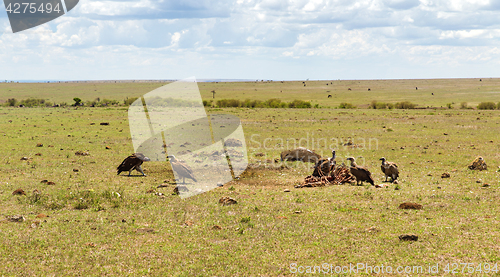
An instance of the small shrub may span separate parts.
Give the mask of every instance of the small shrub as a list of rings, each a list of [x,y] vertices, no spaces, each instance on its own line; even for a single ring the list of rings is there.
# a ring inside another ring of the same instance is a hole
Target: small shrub
[[[373,109],[384,109],[388,108],[389,103],[379,102],[375,101],[377,100],[373,100],[370,105],[369,107]]]
[[[236,99],[221,99],[216,102],[218,107],[240,107],[241,105],[240,101]]]
[[[344,109],[355,109],[355,106],[350,103],[342,102],[341,104],[340,102],[339,108]]]
[[[460,105],[460,109],[468,109],[468,103],[466,102],[462,102]]]
[[[291,108],[311,108],[311,103],[306,101],[300,100],[294,100],[288,104],[288,107]]]
[[[52,106],[52,103],[48,102],[47,102],[43,99],[32,98],[28,98],[28,99],[21,100],[19,103],[20,105],[24,105],[26,107],[37,107]]]
[[[400,109],[415,109],[416,105],[408,101],[402,101],[404,102],[399,102],[395,104],[395,108]]]
[[[125,106],[129,106],[139,98],[137,97],[131,97],[133,98],[128,98],[124,100],[124,104]]]
[[[477,107],[478,109],[483,110],[493,110],[497,108],[497,105],[495,103],[491,102],[481,102]]]
[[[451,103],[447,103],[446,105],[448,109],[452,109],[453,107]]]
[[[10,107],[14,106],[17,106],[18,100],[15,98],[11,98],[7,100],[7,106],[12,106]]]
[[[96,106],[102,107],[109,106],[111,106],[118,105],[119,103],[120,102],[116,100],[106,99],[101,100],[103,101],[98,101],[97,100]],[[98,100],[100,98],[96,99]]]

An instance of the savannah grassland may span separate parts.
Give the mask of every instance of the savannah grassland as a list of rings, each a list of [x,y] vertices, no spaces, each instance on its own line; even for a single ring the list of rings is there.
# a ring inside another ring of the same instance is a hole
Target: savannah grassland
[[[480,102],[500,102],[500,79],[438,80],[327,81],[306,82],[297,82],[198,83],[203,99],[210,100],[215,89],[215,100],[226,98],[263,100],[277,98],[289,102],[295,99],[311,101],[321,108],[290,109],[207,108],[207,113],[224,113],[237,115],[242,121],[251,165],[241,178],[209,192],[186,199],[171,194],[175,186],[156,188],[174,177],[167,162],[150,162],[143,165],[147,177],[116,176],[116,166],[133,151],[125,107],[89,108],[0,108],[0,228],[0,276],[292,276],[291,266],[320,266],[325,263],[337,266],[361,263],[372,266],[420,266],[439,265],[439,275],[445,275],[445,265],[458,263],[457,276],[463,276],[461,263],[473,263],[475,275],[496,276],[500,274],[477,272],[479,263],[500,264],[500,188],[498,167],[500,163],[500,110],[458,109],[462,101],[473,107]],[[378,185],[384,182],[379,157],[398,163],[401,172],[399,184],[377,189],[369,185],[359,186],[348,185],[295,189],[296,185],[312,172],[311,165],[298,162],[282,164],[272,163],[284,148],[297,146],[294,141],[325,155],[335,147],[339,164],[351,155],[370,169]],[[70,103],[75,96],[90,101],[97,97],[120,100],[141,95],[163,84],[156,83],[16,84],[0,84],[0,99],[34,97]],[[428,109],[402,110],[376,110],[367,108],[372,100],[383,102],[410,101]],[[467,165],[479,155],[485,159],[489,170],[480,172],[467,170]],[[402,210],[397,207],[403,202],[415,202],[423,205],[423,210]],[[238,200],[236,205],[222,206],[217,202],[224,195]],[[404,242],[397,238],[403,234],[418,234],[418,242]],[[12,215],[23,215],[27,221],[17,223],[3,219]],[[336,109],[342,101],[361,107],[357,109]],[[21,187],[27,195],[15,196],[11,192]],[[76,156],[75,151],[88,151],[89,156]],[[452,176],[443,180],[440,175],[446,172]],[[109,126],[100,126],[99,122],[109,122]],[[55,182],[49,186],[41,180]],[[442,108],[452,103],[453,109]],[[370,275],[361,270],[357,275]]]

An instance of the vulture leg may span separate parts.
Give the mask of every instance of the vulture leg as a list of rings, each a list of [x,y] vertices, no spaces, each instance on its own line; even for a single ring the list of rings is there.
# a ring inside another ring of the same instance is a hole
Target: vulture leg
[[[128,175],[130,178],[131,174],[131,173],[133,169],[133,167],[130,171],[129,169],[129,173]]]
[[[143,176],[146,176],[143,171],[140,165],[136,167],[136,170],[140,172],[140,174],[141,172]]]

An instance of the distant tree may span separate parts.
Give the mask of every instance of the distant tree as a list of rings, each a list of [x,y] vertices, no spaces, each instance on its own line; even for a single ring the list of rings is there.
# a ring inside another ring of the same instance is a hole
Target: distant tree
[[[75,106],[79,106],[82,101],[80,98],[76,97],[72,99],[74,100],[72,101],[74,101],[76,102],[72,105]]]

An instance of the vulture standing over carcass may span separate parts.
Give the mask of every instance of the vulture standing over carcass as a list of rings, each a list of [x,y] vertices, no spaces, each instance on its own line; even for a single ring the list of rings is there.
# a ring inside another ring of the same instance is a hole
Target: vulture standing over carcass
[[[350,173],[356,178],[356,183],[358,186],[360,182],[364,182],[364,181],[368,182],[372,185],[374,185],[374,181],[372,177],[370,172],[366,168],[359,166],[355,163],[355,161],[354,157],[351,157],[346,160],[351,161]]]
[[[299,148],[292,150],[287,150],[282,152],[281,155],[281,161],[296,161],[311,162],[316,164],[321,157],[322,156],[310,150],[303,147],[299,147]]]
[[[150,161],[150,159],[142,154],[143,153],[134,153],[123,160],[123,161],[117,168],[117,175],[118,175],[122,172],[126,171],[130,171],[128,175],[129,177],[134,169],[140,172],[144,176],[146,176],[143,171],[141,167],[142,163],[145,161]]]
[[[173,170],[174,170],[180,178],[181,176],[183,180],[182,184],[185,184],[185,178],[187,178],[191,179],[196,182],[197,182],[196,178],[194,176],[192,169],[185,163],[181,161],[176,159],[174,155],[170,155],[168,156],[167,156],[170,160],[171,165]]]
[[[399,175],[398,165],[393,162],[387,162],[385,158],[383,156],[380,160],[382,161],[381,168],[382,171],[385,175],[386,180],[385,181],[387,182],[388,177],[391,177],[393,183],[398,177]]]
[[[332,170],[332,168],[335,164],[335,160],[336,154],[335,150],[332,150],[332,157],[330,158],[325,159],[321,159],[316,163],[312,176],[320,177],[325,176],[329,176],[329,174]]]

